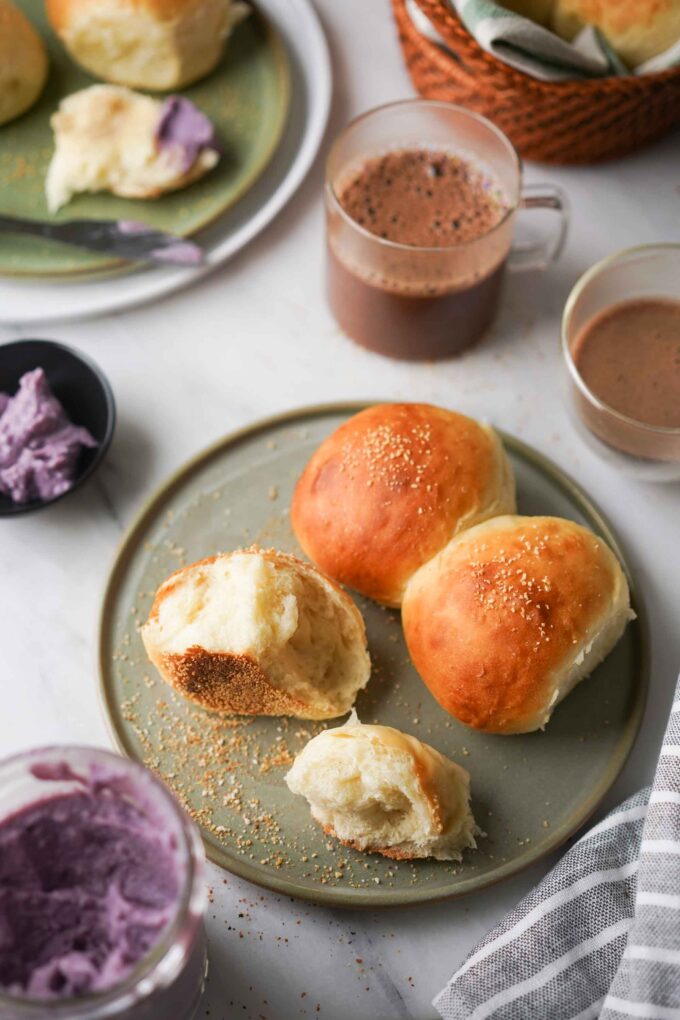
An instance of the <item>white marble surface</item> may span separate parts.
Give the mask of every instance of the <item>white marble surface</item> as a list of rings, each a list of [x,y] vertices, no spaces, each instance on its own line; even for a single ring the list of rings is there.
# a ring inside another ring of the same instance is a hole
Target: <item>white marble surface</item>
[[[291,205],[245,253],[195,289],[133,313],[41,332],[88,351],[108,373],[118,401],[119,425],[108,461],[90,486],[42,515],[0,522],[0,654],[3,706],[0,716],[1,753],[48,742],[110,743],[98,702],[94,647],[99,598],[117,541],[141,501],[183,460],[226,431],[268,413],[323,400],[369,397],[425,399],[487,417],[545,452],[582,483],[609,514],[624,541],[652,618],[653,662],[651,693],[642,732],[629,762],[607,801],[611,804],[649,779],[680,661],[679,486],[653,487],[623,479],[595,458],[571,430],[560,396],[558,320],[567,292],[581,271],[604,254],[641,242],[680,239],[680,136],[676,135],[616,165],[577,169],[527,168],[527,179],[557,181],[569,191],[573,208],[572,231],[561,263],[543,275],[511,278],[499,323],[483,345],[460,359],[435,366],[392,363],[363,352],[341,337],[325,306],[321,290],[322,255],[321,160]],[[547,862],[515,880],[464,900],[420,908],[348,914],[281,899],[210,869],[212,978],[200,1017],[287,1020],[302,1016],[362,1020],[434,1017],[430,1000],[472,945],[548,868]],[[386,0],[318,0],[333,50],[336,89],[331,135],[351,116],[377,103],[411,95]],[[27,334],[3,327],[1,341]]]

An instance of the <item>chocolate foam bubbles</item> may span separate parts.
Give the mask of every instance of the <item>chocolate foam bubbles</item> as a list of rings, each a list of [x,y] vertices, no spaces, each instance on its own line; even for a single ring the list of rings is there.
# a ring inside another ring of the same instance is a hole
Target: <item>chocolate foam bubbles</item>
[[[347,165],[333,187],[340,210],[360,229],[354,236],[344,228],[341,212],[329,223],[329,244],[334,254],[349,271],[371,285],[393,293],[415,296],[431,296],[468,287],[492,273],[507,256],[511,240],[510,224],[504,229],[512,206],[497,177],[474,158],[460,151],[426,147],[391,149]],[[384,243],[369,247],[365,244],[366,234]]]

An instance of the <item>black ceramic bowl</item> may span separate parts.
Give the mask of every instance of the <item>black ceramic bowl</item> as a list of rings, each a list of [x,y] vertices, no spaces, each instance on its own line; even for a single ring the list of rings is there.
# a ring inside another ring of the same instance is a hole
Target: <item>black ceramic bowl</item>
[[[13,516],[45,508],[69,495],[95,471],[106,454],[114,432],[116,415],[112,390],[101,370],[86,356],[60,343],[46,340],[21,340],[0,345],[0,391],[13,396],[18,388],[20,378],[27,372],[40,367],[44,370],[51,388],[74,424],[87,428],[98,444],[95,449],[82,448],[78,469],[78,474],[72,489],[50,500],[35,500],[21,505],[0,492],[0,516]]]

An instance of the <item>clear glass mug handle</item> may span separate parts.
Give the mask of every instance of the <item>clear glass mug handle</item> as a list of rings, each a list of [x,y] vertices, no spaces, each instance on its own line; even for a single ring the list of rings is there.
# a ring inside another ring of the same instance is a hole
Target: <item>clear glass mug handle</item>
[[[558,258],[563,248],[566,238],[569,218],[568,201],[565,193],[557,186],[545,184],[527,185],[523,188],[518,210],[546,209],[554,211],[557,215],[557,227],[550,235],[535,242],[514,242],[509,255],[508,264],[509,271],[543,270]]]

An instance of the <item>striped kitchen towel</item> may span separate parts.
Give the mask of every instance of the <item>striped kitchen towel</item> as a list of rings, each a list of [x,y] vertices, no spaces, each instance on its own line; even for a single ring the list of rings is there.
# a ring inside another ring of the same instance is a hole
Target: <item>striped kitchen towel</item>
[[[653,1020],[680,1020],[680,679],[652,787],[629,798],[575,844],[543,881],[505,919],[480,942],[433,1003],[445,1020],[618,1020],[632,1017]]]
[[[482,48],[509,65],[540,80],[553,81],[586,77],[652,73],[680,65],[680,40],[669,40],[669,50],[630,70],[619,58],[599,31],[589,26],[585,27],[572,42],[567,42],[545,26],[507,9],[499,0],[446,0]],[[415,0],[406,0],[409,16],[420,33],[440,45],[447,45]]]

